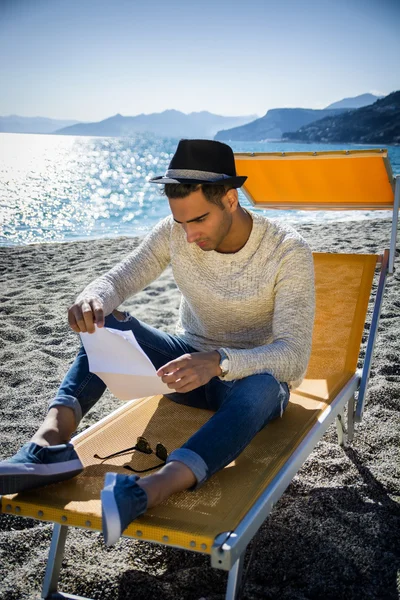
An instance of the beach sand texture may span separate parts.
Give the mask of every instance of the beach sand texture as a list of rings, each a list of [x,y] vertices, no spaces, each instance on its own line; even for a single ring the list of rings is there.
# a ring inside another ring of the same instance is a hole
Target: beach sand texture
[[[250,568],[243,599],[315,600],[397,599],[396,574],[400,559],[399,418],[400,379],[399,349],[400,275],[398,271],[388,279],[375,353],[364,420],[357,428],[354,442],[345,451],[338,446],[335,428],[333,424],[293,481],[261,529],[254,560]],[[117,239],[7,248],[0,248],[0,371],[1,375],[0,408],[0,459],[10,456],[33,434],[45,415],[47,402],[55,392],[78,348],[78,336],[68,328],[67,308],[86,284],[112,266],[138,244],[138,239]],[[209,557],[123,538],[113,549],[106,549],[101,533],[70,529],[60,580],[60,590],[95,599],[219,600],[224,598],[227,573],[211,569]],[[0,599],[5,600],[33,599],[39,597],[52,530],[52,524],[1,514],[0,519]],[[296,226],[315,251],[376,252],[389,245],[390,225],[388,221],[376,220]],[[124,305],[137,317],[172,333],[178,312],[179,296],[169,268],[159,279]],[[107,392],[82,423],[80,431],[118,407],[120,403]]]

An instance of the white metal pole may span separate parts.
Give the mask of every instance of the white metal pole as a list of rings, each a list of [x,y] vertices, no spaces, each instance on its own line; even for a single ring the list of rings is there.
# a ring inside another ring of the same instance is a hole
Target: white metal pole
[[[395,188],[394,203],[392,221],[392,228],[390,245],[390,249],[388,271],[389,274],[393,274],[394,270],[394,263],[396,251],[396,246],[398,223],[398,219],[400,200],[400,175],[395,176]]]

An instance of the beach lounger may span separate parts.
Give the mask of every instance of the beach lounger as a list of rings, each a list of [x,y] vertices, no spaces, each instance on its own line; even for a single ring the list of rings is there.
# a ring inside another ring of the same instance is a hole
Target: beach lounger
[[[393,179],[386,150],[256,154],[236,154],[237,172],[249,175],[244,192],[256,207],[283,209],[387,209],[393,211],[391,247],[380,255],[318,253],[314,255],[316,279],[316,314],[311,358],[306,377],[300,387],[292,392],[289,405],[283,417],[265,427],[235,461],[214,476],[196,492],[180,492],[133,522],[125,532],[126,536],[210,555],[212,567],[229,571],[226,598],[232,600],[238,597],[246,548],[316,444],[332,422],[336,419],[339,443],[343,445],[353,439],[355,423],[361,420],[386,278],[393,271],[400,192],[400,177]],[[74,444],[86,468],[84,472],[74,479],[28,492],[2,497],[1,508],[2,512],[55,522],[41,598],[80,598],[56,591],[68,526],[101,531],[100,492],[106,471],[129,472],[124,465],[140,470],[158,464],[157,457],[136,452],[106,460],[95,459],[94,454],[104,456],[134,445],[138,436],[145,436],[152,446],[161,441],[170,452],[181,444],[210,417],[211,412],[175,404],[161,395],[129,401],[116,411],[74,438]],[[363,367],[356,370],[372,284],[379,268],[379,278]]]

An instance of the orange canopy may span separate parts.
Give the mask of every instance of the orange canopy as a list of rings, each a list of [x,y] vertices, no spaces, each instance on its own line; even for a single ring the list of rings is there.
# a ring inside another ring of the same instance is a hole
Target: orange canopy
[[[255,207],[305,210],[392,209],[394,202],[394,181],[386,149],[313,152],[250,153],[235,153],[236,168],[238,175],[247,175],[248,178],[242,189],[249,200]]]

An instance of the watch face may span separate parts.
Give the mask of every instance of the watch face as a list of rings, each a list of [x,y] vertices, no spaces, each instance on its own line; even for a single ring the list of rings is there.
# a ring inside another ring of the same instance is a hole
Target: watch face
[[[220,364],[220,367],[222,371],[224,374],[228,373],[229,369],[229,361],[226,357],[226,359],[222,360]]]

